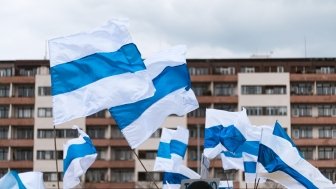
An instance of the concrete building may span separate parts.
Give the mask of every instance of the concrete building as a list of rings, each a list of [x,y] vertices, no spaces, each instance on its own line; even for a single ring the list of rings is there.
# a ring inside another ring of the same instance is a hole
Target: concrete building
[[[198,97],[200,108],[190,113],[185,117],[170,116],[162,127],[174,128],[178,125],[187,127],[190,132],[190,137],[188,150],[185,160],[188,166],[195,170],[199,170],[199,164],[197,160],[202,151],[204,131],[205,111],[208,107],[233,111],[237,111],[245,107],[252,123],[256,125],[272,125],[277,119],[294,140],[307,160],[320,169],[322,173],[335,182],[336,177],[336,58],[252,58],[248,59],[189,59],[188,64],[194,91]],[[77,119],[67,123],[57,126],[56,131],[58,151],[55,155],[54,148],[52,114],[52,105],[50,85],[49,60],[19,60],[15,61],[0,61],[0,177],[10,169],[22,171],[36,170],[44,172],[44,179],[47,188],[57,188],[55,158],[58,158],[58,170],[62,171],[62,146],[65,141],[78,135],[71,127],[74,123],[87,132],[93,140],[98,152],[98,159],[82,179],[82,187],[89,188],[155,188],[149,176],[135,156],[107,111],[99,112],[86,118]],[[144,143],[135,151],[147,169],[152,170],[160,137],[160,129],[151,138]],[[234,170],[223,170],[220,159],[211,161],[211,176],[236,181],[235,186],[245,187],[243,174]],[[162,179],[162,173],[151,173],[159,186]]]

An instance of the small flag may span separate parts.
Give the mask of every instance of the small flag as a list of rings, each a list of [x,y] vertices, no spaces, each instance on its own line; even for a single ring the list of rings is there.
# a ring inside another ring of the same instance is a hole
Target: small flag
[[[49,40],[50,67],[53,105],[53,112],[54,124],[57,125],[73,119],[87,116],[95,113],[101,110],[120,105],[135,102],[148,97],[153,96],[155,90],[153,84],[146,71],[146,67],[136,46],[132,41],[128,29],[126,21],[118,20],[111,20],[104,25],[90,31]]]
[[[0,179],[0,189],[43,189],[45,188],[43,182],[43,174],[40,172],[28,172],[20,173],[18,174],[17,172],[12,170],[13,171],[10,171]]]
[[[260,172],[260,176],[273,180],[279,183],[288,188],[298,189],[299,188],[311,188],[309,189],[318,188],[336,188],[336,185],[322,175],[318,169],[313,166],[308,162],[301,157],[299,152],[294,143],[287,134],[277,121],[273,127],[264,127],[262,131],[262,137],[260,143],[258,161],[258,170],[262,170],[267,172],[264,174]]]
[[[175,165],[173,169],[169,171],[164,172],[163,179],[163,189],[180,189],[181,184],[182,180],[187,179],[200,179],[200,175],[198,174],[194,171],[184,165],[180,164],[176,165]]]
[[[91,140],[87,134],[81,130],[78,126],[74,126],[73,129],[77,129],[80,135],[78,138],[72,139],[67,141],[63,148],[64,152],[63,157],[64,157],[63,170],[64,174],[63,181],[63,186],[65,189],[74,187],[80,183],[79,177],[84,174],[87,170],[94,162],[97,156],[96,150]]]
[[[161,137],[158,149],[157,157],[156,158],[154,167],[154,171],[161,171],[172,170],[174,164],[182,164],[182,159],[184,158],[186,151],[189,137],[189,133],[188,129],[178,126],[176,130],[171,129],[163,128],[162,129]]]
[[[132,149],[136,148],[151,136],[161,125],[168,116],[174,114],[180,116],[184,116],[189,112],[195,110],[199,106],[195,95],[191,88],[190,78],[185,56],[186,50],[185,46],[177,46],[177,47],[161,52],[145,60],[145,64],[156,89],[154,96],[137,102],[114,107],[109,109],[110,112]]]
[[[219,189],[233,189],[233,181],[232,180],[230,181],[220,181],[218,188]]]

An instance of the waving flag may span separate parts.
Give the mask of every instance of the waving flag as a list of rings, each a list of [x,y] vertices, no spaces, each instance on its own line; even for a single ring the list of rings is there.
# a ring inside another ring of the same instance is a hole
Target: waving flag
[[[164,128],[162,130],[160,142],[158,149],[157,157],[156,158],[154,167],[154,171],[159,171],[172,170],[174,164],[182,164],[182,160],[184,157],[186,152],[189,136],[189,130],[182,127],[178,127],[176,130]]]
[[[151,80],[147,74],[146,69],[136,45],[132,42],[131,37],[127,29],[127,23],[119,20],[112,20],[106,24],[93,30],[55,39],[49,40],[50,67],[53,103],[53,116],[55,125],[77,118],[84,117],[95,113],[101,110],[120,105],[135,102],[153,95],[155,90]]]
[[[63,186],[65,189],[74,187],[80,183],[79,177],[84,174],[87,170],[94,162],[97,156],[96,150],[91,140],[87,134],[81,130],[77,125],[72,128],[79,130],[77,132],[81,135],[77,138],[69,140],[64,146],[64,150],[63,155],[64,159],[63,168],[64,175],[63,180]]]
[[[164,172],[163,179],[163,189],[180,189],[181,184],[182,180],[187,179],[200,179],[200,175],[195,172],[184,165],[180,164],[176,165],[175,165],[173,169],[169,171]]]
[[[206,117],[204,147],[204,155],[209,158],[212,159],[221,154],[222,163],[224,169],[239,169],[245,171],[246,182],[254,182],[256,175],[256,168],[259,146],[259,141],[261,137],[261,128],[251,125],[246,114],[246,110],[239,112],[230,112],[221,110],[207,109],[206,112]]]
[[[190,77],[186,63],[185,54],[186,50],[184,46],[177,46],[175,48],[161,52],[145,60],[145,64],[156,89],[154,96],[137,102],[114,107],[110,108],[109,111],[131,147],[133,149],[137,147],[155,132],[169,115],[174,114],[182,116],[198,108],[198,102],[194,93],[191,89]]]
[[[273,174],[262,174],[260,175],[270,179],[283,185],[288,188],[298,189],[303,188],[311,188],[309,189],[318,188],[336,188],[336,185],[322,175],[318,169],[313,166],[308,162],[301,157],[298,150],[293,142],[277,121],[274,126],[275,127],[263,128],[262,137],[260,143],[258,161],[259,162],[258,166],[260,170],[264,170],[267,172]]]
[[[218,188],[219,189],[233,189],[233,181],[220,181]]]
[[[31,172],[19,173],[19,174],[15,171],[10,171],[0,179],[0,188],[3,189],[43,189],[45,188],[43,182],[43,174],[40,172]]]

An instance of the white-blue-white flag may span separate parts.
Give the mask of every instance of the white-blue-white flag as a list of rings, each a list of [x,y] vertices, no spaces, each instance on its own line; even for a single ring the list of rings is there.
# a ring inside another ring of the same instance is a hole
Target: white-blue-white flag
[[[288,188],[298,189],[303,188],[315,189],[322,188],[336,188],[336,185],[322,175],[318,169],[313,166],[308,162],[301,157],[300,153],[293,142],[278,122],[277,121],[273,127],[264,127],[262,131],[262,137],[260,143],[258,161],[258,170],[260,176],[270,179]]]
[[[72,127],[77,130],[80,136],[77,138],[69,140],[64,145],[63,150],[63,156],[64,160],[63,165],[63,170],[64,174],[63,181],[63,185],[64,189],[72,188],[80,183],[80,176],[86,173],[87,169],[93,164],[97,156],[96,150],[91,140],[88,135],[77,126]]]
[[[44,189],[43,176],[44,175],[40,172],[32,172],[16,173],[18,172],[11,170],[13,171],[10,171],[0,179],[0,189]]]
[[[221,154],[222,163],[225,170],[230,169],[237,169],[245,171],[246,181],[247,183],[254,182],[256,176],[256,167],[258,154],[259,142],[261,135],[261,128],[251,125],[246,113],[245,109],[239,112],[230,112],[222,110],[211,109],[207,109],[206,112],[205,135],[204,144],[204,155],[210,159],[212,159]]]
[[[195,110],[199,106],[195,95],[191,88],[191,83],[185,57],[186,49],[184,46],[176,46],[178,47],[163,51],[145,60],[145,64],[156,89],[154,96],[137,102],[114,107],[110,108],[109,111],[131,147],[133,149],[137,147],[151,136],[161,125],[168,116],[173,114],[181,116],[185,115],[189,112]]]
[[[174,164],[182,164],[182,161],[185,155],[188,143],[189,137],[189,133],[188,129],[178,126],[176,130],[171,129],[163,128],[162,129],[161,137],[158,149],[157,155],[154,166],[154,171],[161,171],[172,170]]]
[[[182,164],[177,164],[179,165],[175,165],[173,169],[169,171],[165,171],[163,175],[163,189],[180,189],[181,184],[182,180],[187,179],[200,179],[200,175],[198,174],[194,171]]]
[[[55,125],[77,118],[84,117],[95,113],[101,110],[120,105],[135,102],[153,95],[155,90],[152,82],[146,72],[146,68],[139,52],[136,46],[132,41],[128,29],[128,22],[120,20],[112,20],[103,25],[90,31],[53,39],[49,41],[50,67],[52,92],[53,106],[53,118]]]

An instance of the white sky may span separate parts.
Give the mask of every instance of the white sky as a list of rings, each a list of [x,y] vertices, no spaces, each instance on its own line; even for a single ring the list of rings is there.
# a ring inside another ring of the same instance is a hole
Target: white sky
[[[271,57],[305,57],[305,40],[307,57],[336,57],[336,0],[330,0],[198,0],[0,0],[0,60],[25,59],[43,59],[45,55],[46,40],[53,38],[80,32],[99,26],[111,18],[130,18],[130,31],[133,38],[144,58],[156,51],[178,44],[184,44],[188,46],[187,58],[249,58],[252,54],[265,55],[271,55]]]

